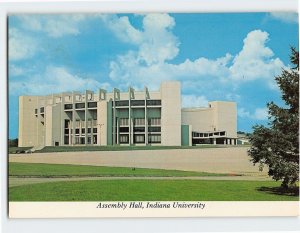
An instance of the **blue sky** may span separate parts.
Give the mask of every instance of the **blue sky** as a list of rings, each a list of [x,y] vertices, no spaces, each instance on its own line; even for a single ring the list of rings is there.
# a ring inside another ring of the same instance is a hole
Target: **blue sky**
[[[238,106],[238,130],[251,132],[253,124],[267,124],[267,114],[266,103],[272,101],[283,104],[278,87],[274,81],[274,76],[281,74],[281,69],[290,67],[289,50],[290,45],[298,47],[298,16],[294,13],[280,13],[242,13],[168,14],[106,14],[20,15],[10,15],[9,20],[9,138],[16,138],[18,134],[18,95],[43,95],[65,91],[82,91],[86,89],[94,90],[105,88],[110,92],[114,86],[126,91],[129,85],[141,90],[146,84],[152,90],[158,89],[161,80],[180,80],[182,85],[182,107],[206,107],[209,101],[220,100],[236,101]]]

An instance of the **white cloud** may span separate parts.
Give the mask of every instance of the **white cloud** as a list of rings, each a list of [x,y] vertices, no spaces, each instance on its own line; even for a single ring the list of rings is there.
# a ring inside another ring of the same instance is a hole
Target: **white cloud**
[[[17,60],[26,59],[31,57],[36,53],[37,49],[37,41],[31,37],[24,35],[22,32],[15,28],[10,28],[9,31],[9,42],[8,40],[9,46],[9,60],[15,61]]]
[[[244,118],[248,118],[256,120],[267,120],[268,118],[268,109],[266,108],[256,108],[253,113],[251,113],[244,108],[239,108],[238,111],[238,116]]]
[[[183,84],[192,82],[196,86],[219,84],[221,83],[225,85],[229,83],[234,86],[240,83],[256,80],[264,80],[271,90],[277,87],[273,77],[280,74],[282,68],[285,67],[282,61],[274,56],[274,52],[266,45],[269,39],[269,33],[259,30],[250,31],[245,38],[243,47],[239,53],[234,56],[228,53],[221,57],[214,59],[209,59],[204,57],[200,57],[194,60],[187,59],[183,62],[179,64],[172,64],[171,60],[177,56],[179,52],[179,42],[176,36],[172,33],[171,29],[175,26],[175,22],[173,18],[166,14],[152,14],[144,16],[143,22],[143,31],[135,31],[138,35],[136,40],[137,50],[132,50],[124,54],[118,55],[117,58],[110,63],[110,78],[124,85],[148,85],[158,88],[159,84],[162,80],[180,80]],[[124,33],[124,30],[117,32],[117,20],[113,18],[115,33],[120,33],[130,41],[133,37],[131,33]],[[126,22],[126,28],[134,28],[127,19]]]
[[[123,55],[124,59],[119,57],[119,62],[123,63],[123,65],[128,67],[132,65],[131,63],[135,63],[138,65],[143,65],[147,66],[156,65],[172,59],[178,55],[179,49],[178,50],[179,43],[177,37],[170,31],[175,25],[174,19],[167,14],[146,14],[143,19],[143,30],[138,30],[131,25],[127,16],[119,17],[112,15],[101,15],[100,17],[105,23],[115,34],[119,38],[123,41],[132,43],[138,46],[138,51],[129,51],[128,54]],[[124,60],[129,57],[133,61],[127,61],[131,64],[127,64]]]
[[[241,51],[235,57],[233,61],[233,65],[229,68],[231,73],[231,78],[235,81],[249,81],[259,79],[266,79],[271,88],[274,81],[274,76],[280,73],[284,65],[282,61],[278,58],[274,58],[274,54],[272,50],[265,45],[269,39],[269,34],[260,30],[255,30],[250,32],[244,40],[244,45]]]
[[[17,16],[23,28],[28,30],[44,32],[51,37],[56,38],[61,37],[65,35],[78,35],[80,32],[79,27],[80,23],[84,21],[87,16],[81,14],[51,15],[31,15],[25,14],[27,15],[19,15]]]
[[[110,86],[108,83],[101,83],[93,79],[83,78],[77,75],[71,74],[65,67],[60,67],[48,66],[42,74],[30,77],[26,80],[18,80],[10,82],[10,93],[17,95],[25,95],[23,94],[32,95],[42,95],[54,93],[58,93],[68,91],[82,91],[86,89],[95,90],[100,87],[107,88]]]
[[[141,42],[142,38],[142,33],[131,25],[127,16],[118,17],[118,16],[111,14],[102,14],[98,16],[113,33],[120,39],[125,42],[133,43],[134,44],[138,44]]]
[[[270,13],[270,16],[275,19],[288,23],[298,23],[298,14],[294,12],[274,12]]]
[[[208,105],[208,101],[206,97],[204,96],[188,95],[182,95],[182,107],[207,107]]]

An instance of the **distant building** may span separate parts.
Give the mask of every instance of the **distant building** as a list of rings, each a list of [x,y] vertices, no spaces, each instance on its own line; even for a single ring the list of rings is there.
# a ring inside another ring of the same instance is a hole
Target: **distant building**
[[[236,144],[237,114],[235,102],[211,101],[208,108],[188,108],[181,109],[181,102],[180,83],[173,81],[162,82],[159,91],[150,91],[146,88],[142,91],[136,91],[130,87],[127,92],[121,92],[115,87],[111,93],[101,88],[97,93],[86,90],[84,94],[77,92],[72,92],[42,96],[19,96],[19,147],[63,146],[68,145],[157,145],[172,146],[206,144]]]
[[[242,145],[250,145],[250,143],[248,135],[244,133],[238,133],[237,136],[237,144]]]

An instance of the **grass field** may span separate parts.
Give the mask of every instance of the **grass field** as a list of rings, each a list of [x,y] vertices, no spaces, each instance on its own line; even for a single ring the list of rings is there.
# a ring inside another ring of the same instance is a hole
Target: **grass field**
[[[64,152],[85,151],[121,151],[140,150],[160,150],[181,149],[189,149],[210,148],[218,148],[229,147],[226,145],[209,145],[189,146],[119,146],[113,145],[115,146],[58,146],[60,147],[50,146],[45,147],[42,149],[35,152],[39,153],[58,152]]]
[[[268,201],[298,201],[298,192],[294,190],[289,193],[284,193],[279,187],[280,183],[272,181],[216,181],[194,180],[129,180],[99,180],[81,181],[61,182],[34,184],[9,188],[9,200],[12,201],[176,201]]]
[[[89,166],[79,165],[48,164],[22,163],[9,163],[9,176],[20,177],[82,177],[144,177],[172,177],[203,176],[226,176],[230,174],[213,173],[199,172],[186,171],[172,170],[156,169],[138,168],[114,167]]]
[[[142,168],[110,167],[75,165],[51,164],[23,163],[11,163],[9,165],[9,177],[15,179],[19,182],[18,186],[11,186],[9,189],[9,200],[12,201],[171,201],[175,200],[180,201],[286,201],[297,201],[299,197],[299,193],[298,189],[285,191],[280,188],[280,182],[270,181],[228,180],[217,180],[225,176],[231,178],[232,174],[228,174],[197,172],[174,170],[152,169]],[[26,183],[23,179],[37,179],[42,179],[37,183]],[[90,177],[108,177],[108,179],[87,180]],[[58,181],[52,179],[66,177],[66,181]],[[212,180],[202,180],[206,176],[211,176]],[[85,180],[69,180],[74,177],[78,177]],[[184,177],[181,180],[175,180],[175,177]],[[195,180],[188,177],[200,177]],[[152,177],[161,177],[160,179],[150,178]],[[115,179],[109,179],[109,177],[116,177]],[[117,177],[126,177],[122,179]],[[137,177],[135,180],[131,177]],[[169,179],[166,177],[174,177]]]

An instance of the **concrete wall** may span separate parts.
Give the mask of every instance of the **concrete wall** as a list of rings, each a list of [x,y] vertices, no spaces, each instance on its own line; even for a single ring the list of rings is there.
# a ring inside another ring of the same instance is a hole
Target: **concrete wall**
[[[38,97],[34,96],[20,96],[19,99],[19,134],[18,139],[19,137],[18,146],[21,147],[29,147],[37,145],[37,125],[38,117],[35,117],[35,109],[38,104]],[[12,124],[12,122],[9,123]]]
[[[192,125],[193,131],[203,132],[208,131],[212,132],[213,131],[226,131],[227,134],[226,137],[233,138],[237,138],[237,107],[235,102],[221,101],[214,101],[209,103],[210,107],[206,108],[187,108],[181,110],[182,114],[182,125]]]
[[[163,82],[161,85],[161,96],[162,100],[161,119],[161,144],[166,146],[181,145],[181,99],[180,82],[174,82]]]
[[[212,131],[214,130],[213,113],[214,113],[212,109],[210,108],[190,108],[186,109],[182,109],[181,111],[182,115],[182,125],[192,125],[193,129],[193,131]]]
[[[97,145],[107,145],[107,139],[108,119],[107,120],[108,116],[107,111],[108,110],[107,103],[106,101],[99,101],[97,104],[97,119],[98,123],[97,128]]]
[[[61,140],[61,105],[60,103],[53,106],[52,107],[52,145],[54,146],[56,141],[57,142],[58,142],[60,147],[63,143]]]
[[[47,106],[45,109],[46,116],[45,117],[45,129],[46,127],[45,132],[46,130],[45,137],[45,146],[50,146],[54,145],[51,143],[53,143],[52,136],[52,122],[53,118],[52,111],[52,106]]]
[[[214,126],[215,124],[217,130],[220,131],[225,130],[227,133],[227,137],[232,138],[237,138],[237,106],[235,102],[215,101],[209,103],[211,106],[214,112]]]

